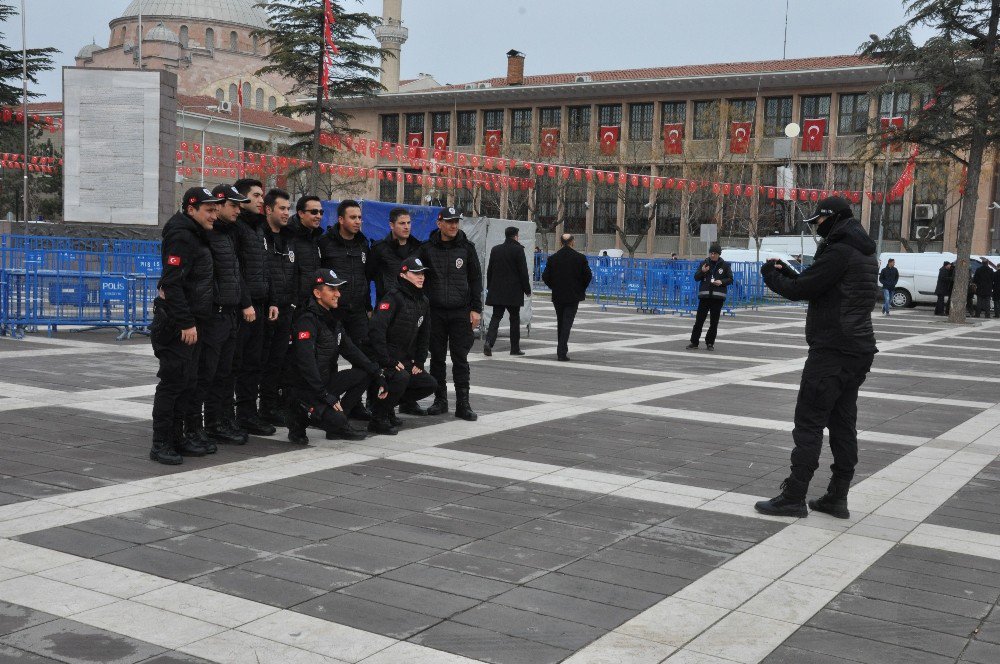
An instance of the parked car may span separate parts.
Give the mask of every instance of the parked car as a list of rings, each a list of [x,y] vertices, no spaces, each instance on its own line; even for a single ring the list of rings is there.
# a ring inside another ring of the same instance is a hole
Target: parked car
[[[893,293],[891,303],[894,308],[912,307],[918,304],[934,304],[936,300],[935,290],[939,271],[945,261],[954,262],[957,257],[953,252],[931,252],[915,253],[883,252],[879,257],[879,270],[883,269],[890,258],[895,260],[895,266],[899,273],[899,279]],[[974,256],[970,261],[970,277],[981,264]],[[990,260],[997,262],[991,255]]]

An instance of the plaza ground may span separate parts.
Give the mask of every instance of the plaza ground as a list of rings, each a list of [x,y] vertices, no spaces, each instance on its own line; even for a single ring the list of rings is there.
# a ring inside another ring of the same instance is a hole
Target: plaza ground
[[[848,522],[814,513],[802,520],[766,518],[753,512],[752,502],[775,494],[787,468],[798,376],[805,356],[803,307],[779,306],[723,318],[715,352],[684,350],[692,319],[582,306],[571,341],[569,363],[555,362],[555,319],[546,303],[538,300],[525,357],[512,358],[502,337],[490,359],[473,349],[473,403],[480,421],[408,417],[399,437],[375,436],[357,444],[326,440],[314,429],[308,449],[285,443],[283,432],[170,468],[147,461],[156,364],[145,338],[117,343],[110,331],[0,339],[0,662],[28,663],[422,664],[521,663],[707,664],[997,663],[1000,657],[1000,399],[993,378],[1000,363],[1000,320],[955,328],[921,308],[875,317],[880,351],[859,401],[860,459]],[[826,450],[810,494],[820,496],[830,475]]]

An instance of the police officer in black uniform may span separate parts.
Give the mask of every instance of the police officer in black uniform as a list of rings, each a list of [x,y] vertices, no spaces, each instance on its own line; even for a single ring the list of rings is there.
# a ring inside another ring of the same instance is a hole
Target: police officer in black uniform
[[[450,345],[453,378],[456,391],[456,405],[455,416],[470,421],[475,421],[478,416],[471,408],[469,401],[470,389],[470,370],[467,357],[474,341],[474,331],[480,324],[482,309],[482,271],[476,248],[459,228],[461,214],[453,207],[441,209],[437,223],[438,228],[421,247],[418,257],[430,268],[426,284],[426,292],[431,308],[430,371],[437,383],[434,402],[428,410],[429,415],[448,413],[446,356]]]
[[[236,424],[238,428],[256,435],[271,435],[275,433],[275,427],[259,419],[257,401],[262,374],[263,346],[266,322],[276,320],[279,310],[269,305],[270,283],[267,254],[268,246],[264,232],[266,221],[263,212],[263,190],[261,181],[252,179],[240,179],[233,186],[250,201],[244,203],[236,228],[237,246],[245,287],[251,299],[254,312],[241,323],[238,345],[234,361]]]
[[[323,214],[323,208],[319,196],[307,195],[300,198],[296,204],[296,214],[291,217],[288,225],[292,232],[290,250],[294,255],[294,262],[298,288],[296,307],[305,307],[312,298],[313,276],[320,267],[320,255],[317,241],[324,234],[321,225]]]
[[[368,328],[369,318],[372,309],[369,283],[372,277],[373,263],[370,259],[369,241],[361,231],[362,215],[360,204],[353,200],[343,200],[337,208],[338,221],[318,240],[322,267],[333,270],[346,281],[337,313],[352,341],[364,352],[369,354],[368,341],[369,332]],[[359,401],[356,406],[348,413],[350,417],[361,420],[370,420],[370,411]]]
[[[398,420],[392,415],[395,404],[405,401],[413,404],[435,392],[438,382],[423,369],[430,343],[431,324],[428,300],[422,292],[426,268],[419,257],[411,256],[402,260],[396,286],[381,299],[374,312],[370,325],[370,344],[376,359],[385,374],[389,395],[387,399],[377,401],[372,409],[373,415],[368,428],[373,433],[396,435]]]
[[[232,362],[236,346],[240,317],[252,309],[250,299],[244,288],[236,250],[235,225],[243,203],[249,200],[230,185],[218,185],[211,192],[219,204],[217,216],[212,230],[207,233],[214,264],[212,316],[202,331],[200,342],[201,347],[196,398],[196,412],[190,415],[188,429],[201,429],[203,406],[205,428],[195,436],[203,443],[212,440],[222,443],[243,444],[247,441],[247,433],[229,428],[225,423],[223,406],[227,401],[226,389],[231,383]]]
[[[341,288],[348,282],[329,269],[320,269],[313,276],[313,299],[298,315],[292,325],[289,371],[290,398],[288,422],[288,441],[300,444],[307,444],[306,427],[309,423],[324,429],[328,439],[362,440],[367,434],[349,427],[347,414],[360,400],[367,386],[374,381],[378,387],[378,399],[388,397],[381,371],[353,342],[334,311],[338,307]],[[337,363],[341,355],[353,364],[351,369],[338,370]]]
[[[391,210],[389,214],[390,232],[381,240],[373,244],[371,251],[374,264],[373,269],[376,292],[376,299],[380,301],[391,290],[397,287],[397,280],[402,262],[406,258],[417,253],[422,243],[411,235],[412,225],[410,213],[405,208],[399,207]]]
[[[208,190],[197,186],[185,192],[182,211],[175,214],[164,227],[161,247],[162,275],[158,285],[158,296],[154,302],[154,314],[150,332],[153,350],[160,364],[153,406],[153,438],[150,460],[169,465],[182,464],[182,456],[204,456],[210,450],[184,435],[184,422],[195,406],[195,394],[198,376],[199,331],[203,331],[211,316],[213,295],[213,260],[206,233],[212,229],[217,211],[217,198]]]
[[[268,244],[268,267],[271,287],[270,303],[278,308],[277,319],[269,322],[265,330],[263,372],[260,389],[260,418],[271,425],[284,426],[285,422],[281,394],[285,360],[287,352],[294,303],[297,299],[298,286],[295,265],[295,254],[292,245],[293,232],[288,227],[290,211],[290,196],[285,190],[271,189],[264,197],[266,223],[265,234]]]

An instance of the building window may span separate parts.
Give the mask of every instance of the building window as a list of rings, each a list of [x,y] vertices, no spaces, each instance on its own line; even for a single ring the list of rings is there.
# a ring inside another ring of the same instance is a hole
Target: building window
[[[834,176],[833,189],[837,191],[863,191],[864,187],[864,167],[860,165],[848,164],[834,164]],[[853,215],[856,219],[861,219],[861,202],[851,204]]]
[[[462,214],[470,217],[475,215],[474,206],[474,200],[473,191],[460,187],[455,190],[454,195],[454,201],[453,206]]]
[[[213,28],[207,28],[205,34],[205,47],[210,50],[214,50],[215,46],[215,34]]]
[[[477,117],[476,111],[461,111],[457,113],[457,128],[456,145],[471,146],[475,144]]]
[[[839,99],[838,135],[853,135],[867,133],[869,117],[870,100],[866,94],[840,94]]]
[[[943,229],[944,212],[946,207],[948,176],[947,165],[939,164],[920,164],[915,170],[910,229],[910,239],[919,240],[933,232],[940,240]]]
[[[127,38],[128,31],[127,26],[123,26],[121,32],[121,37],[122,43],[126,42]]]
[[[696,237],[700,236],[700,228],[702,224],[719,224],[719,197],[713,193],[709,187],[703,187],[687,194],[688,218],[688,231],[690,236]],[[711,181],[716,181],[719,177],[717,164],[693,164],[689,170],[688,177],[693,180],[700,181],[704,180]]]
[[[255,108],[258,110],[264,110],[264,106],[265,94],[263,89],[258,88],[255,94]]]
[[[595,189],[594,212],[594,234],[614,234],[617,221],[618,185],[597,184]]]
[[[693,138],[697,140],[716,139],[719,135],[720,105],[718,100],[713,100],[709,101],[698,101],[694,102],[694,117]]]
[[[653,133],[653,111],[654,107],[652,103],[629,104],[629,139],[637,141],[651,141]]]
[[[618,104],[613,105],[598,105],[598,121],[599,127],[616,126],[620,126],[622,121],[622,106]]]
[[[251,103],[252,95],[252,88],[249,82],[244,82],[242,85],[242,91],[243,103],[248,105]]]
[[[539,109],[540,128],[540,132],[546,129],[551,128],[559,129],[561,125],[561,108],[557,107],[551,107],[549,108],[543,108]]]
[[[568,131],[567,142],[572,143],[585,143],[589,141],[591,131],[590,127],[591,123],[591,106],[574,106],[567,108],[568,120]]]
[[[908,126],[910,117],[911,95],[907,92],[896,92],[895,94],[891,93],[882,94],[880,99],[879,112],[881,118],[898,117],[902,117],[904,126]]]
[[[495,110],[488,110],[484,111],[484,131],[495,131],[502,130],[503,126],[503,109],[497,109]]]
[[[238,33],[235,31],[231,31],[230,36],[230,50],[236,51],[238,48]]]
[[[686,119],[686,102],[664,102],[662,106],[662,124],[684,124]]]
[[[821,95],[819,96],[800,96],[800,126],[804,126],[805,120],[810,119],[826,119],[824,135],[829,135],[829,127],[831,95]]]
[[[796,171],[794,184],[796,188],[815,189],[826,189],[827,164],[823,163],[819,164],[795,164]]]
[[[179,32],[179,41],[182,47],[187,48],[189,44],[189,29],[187,25],[181,25]]]
[[[229,102],[232,104],[236,104],[238,100],[238,86],[234,83],[229,85]]]
[[[784,131],[787,124],[791,123],[792,119],[792,97],[772,97],[765,99],[764,118],[764,136],[769,137],[779,137],[784,136]]]
[[[544,177],[537,179],[535,190],[535,209],[534,220],[544,227],[549,228],[553,228],[558,216],[557,186],[559,186],[556,180],[552,178]]]
[[[379,180],[379,200],[382,202],[395,203],[397,198],[397,184],[395,178],[395,170],[384,170],[379,172],[387,175],[392,172],[394,180],[383,179]]]
[[[432,114],[432,132],[445,132],[450,131],[451,116],[449,112],[436,112]]]
[[[563,217],[563,231],[567,233],[583,234],[586,230],[586,218],[587,208],[585,204],[587,199],[587,183],[583,181],[578,182],[574,181],[566,182]]]
[[[753,198],[742,196],[720,196],[722,226],[718,231],[720,236],[747,237],[751,232],[753,224],[751,213]],[[741,184],[752,182],[752,167],[745,164],[735,164],[723,167],[723,182]]]
[[[399,143],[399,118],[398,114],[380,115],[381,129],[381,140],[384,142]]]
[[[225,92],[222,88],[218,88],[215,93],[215,97],[218,102],[226,101],[225,100]]]
[[[407,170],[404,178],[411,175],[412,183],[404,180],[403,193],[403,203],[410,205],[424,205],[424,201],[422,200],[423,190],[416,180],[417,176],[423,173],[418,170]]]
[[[649,202],[649,188],[628,186],[625,191],[624,227],[628,235],[639,235],[643,226],[653,212],[645,207]],[[649,167],[631,166],[627,171],[643,176],[648,176],[650,172]]]
[[[273,113],[277,107],[277,98],[274,96],[270,96],[268,100],[268,110]]]
[[[258,54],[259,48],[259,38],[255,33],[252,37],[252,51],[254,55]]]
[[[511,112],[511,143],[516,144],[529,144],[531,141],[531,133],[532,113],[532,109],[513,109]]]
[[[899,199],[892,203],[873,203],[871,210],[870,236],[874,238],[878,236],[879,225],[882,223],[883,205],[885,210],[885,222],[883,232],[883,240],[899,240],[901,235],[903,200]],[[889,169],[888,178],[886,178],[884,167],[878,167],[876,174],[876,185],[872,188],[877,191],[883,191],[888,188],[899,179],[902,173],[903,164],[895,163]]]
[[[655,232],[657,236],[680,236],[680,228],[682,195],[667,194],[657,198],[656,215],[656,227]],[[671,166],[661,169],[659,177],[668,178],[682,178],[683,170],[682,166]]]
[[[417,133],[422,135],[424,132],[424,113],[412,113],[406,115],[406,128],[408,134]]]
[[[755,99],[737,99],[735,100],[729,100],[729,118],[730,122],[749,122],[753,123],[755,119],[756,103]]]

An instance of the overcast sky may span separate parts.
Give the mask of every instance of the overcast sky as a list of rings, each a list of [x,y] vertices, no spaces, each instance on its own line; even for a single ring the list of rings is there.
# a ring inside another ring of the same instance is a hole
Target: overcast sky
[[[431,73],[441,83],[458,83],[505,74],[506,52],[513,48],[526,53],[526,75],[535,74],[782,58],[786,0],[469,0],[403,0],[403,21],[410,35],[401,55],[402,78],[414,78],[421,72]],[[871,32],[882,34],[905,20],[904,5],[897,0],[790,0],[787,48],[788,58],[854,53]],[[29,47],[54,46],[63,52],[56,57],[57,69],[42,76],[38,90],[46,99],[61,99],[61,66],[73,65],[76,52],[93,39],[105,46],[109,38],[108,23],[125,9],[129,0],[27,0]],[[21,48],[20,19],[2,25],[5,44]],[[373,14],[381,15],[382,0],[362,0],[357,3]]]

